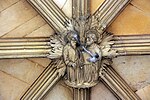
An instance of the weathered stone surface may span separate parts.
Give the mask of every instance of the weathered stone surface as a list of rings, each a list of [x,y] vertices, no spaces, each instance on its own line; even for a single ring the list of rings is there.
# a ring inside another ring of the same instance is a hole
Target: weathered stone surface
[[[150,15],[150,5],[149,7],[150,3],[150,0],[132,0],[131,4],[143,12],[143,13],[148,14],[149,17]]]
[[[20,0],[0,0],[0,12],[6,9],[14,4]]]
[[[149,34],[150,30],[150,16],[146,14],[142,11],[131,5],[128,5],[127,7],[117,18],[110,26],[108,29],[108,31],[114,33],[115,35],[119,35],[122,34],[120,35],[139,34]]]
[[[150,94],[149,96],[150,89],[150,85],[147,86],[141,89],[136,92],[141,98],[143,100],[150,100]]]
[[[65,4],[62,8],[63,12],[70,18],[72,17],[72,1],[70,0],[66,0]]]
[[[44,25],[36,30],[35,30],[31,33],[26,35],[25,37],[48,37],[54,33],[54,32],[51,27],[47,24]]]
[[[105,0],[91,0],[91,7],[90,11],[91,9],[91,14],[93,14],[100,6]]]
[[[41,37],[46,36],[53,34],[53,31],[37,13],[25,0],[0,0],[0,36],[9,37],[20,37],[25,36],[30,37],[37,36]],[[26,59],[14,60],[0,60],[0,100],[19,100],[18,96],[23,92],[30,86],[27,84],[31,84],[40,73],[47,65],[51,61],[48,59],[39,59],[29,59],[30,61]],[[109,31],[114,33],[118,35],[121,34],[145,34],[150,32],[150,11],[149,0],[132,0],[131,5],[129,5],[113,23],[108,30]],[[119,73],[130,85],[134,90],[141,89],[137,92],[143,99],[148,100],[150,98],[145,96],[145,93],[149,94],[149,87],[147,90],[146,87],[142,90],[143,87],[148,85],[150,80],[149,76],[150,76],[149,62],[150,58],[149,56],[145,56],[141,57],[120,57],[114,60],[114,67]],[[60,82],[45,98],[47,100],[72,100],[72,91],[66,87],[64,87],[63,82]],[[92,89],[92,100],[100,100],[98,99],[107,100],[116,100],[114,96],[110,93],[106,87],[100,83]],[[70,17],[71,15],[71,0],[55,0],[59,7]],[[95,11],[104,0],[92,0],[91,5],[91,10],[93,14]]]
[[[9,32],[20,26],[20,25],[25,23],[26,21],[30,21],[29,20],[37,15],[37,11],[36,13],[32,8],[25,0],[22,0],[18,2],[12,6],[5,10],[0,13],[0,36],[1,36],[8,33]]]
[[[57,5],[58,7],[62,9],[63,6],[67,4],[65,3],[69,0],[53,0]]]
[[[50,59],[46,58],[30,58],[29,60],[33,62],[33,63],[37,63],[43,67],[47,67],[51,61]]]
[[[28,60],[24,59],[15,59],[17,60],[13,59],[9,59],[7,60],[0,60],[0,70],[8,74],[13,77],[23,81],[29,84],[31,84],[38,76],[42,71],[44,68],[43,68],[36,63],[34,63]]]
[[[64,86],[64,82],[60,81],[46,96],[44,99],[45,100],[74,100],[72,99],[73,97],[72,91],[68,86],[67,88],[65,84]]]
[[[99,84],[92,88],[91,93],[91,100],[117,100],[115,96],[106,88],[102,82],[99,83]]]
[[[127,82],[134,90],[138,90],[144,87],[150,83],[150,70],[149,66],[150,56],[128,56],[126,57],[119,57],[113,60],[113,62],[114,60],[113,65],[116,70]]]
[[[2,37],[22,37],[27,35],[38,29],[44,25],[46,24],[44,23],[46,23],[40,15],[38,15],[36,16],[23,24],[13,30],[9,32],[5,35]]]
[[[0,100],[19,100],[19,99],[25,88],[27,88],[29,85],[20,80],[17,79],[1,71],[0,72]]]
[[[73,96],[72,91],[73,93],[72,89],[66,86],[63,81],[61,81],[49,92],[48,93],[45,97],[44,100],[72,100]],[[117,100],[115,96],[105,87],[103,83],[100,82],[100,83],[91,89],[91,100]]]

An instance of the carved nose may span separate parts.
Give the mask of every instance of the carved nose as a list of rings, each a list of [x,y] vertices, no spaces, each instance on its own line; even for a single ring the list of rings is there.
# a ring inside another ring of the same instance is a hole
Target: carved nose
[[[81,38],[80,39],[81,44],[85,44],[85,38],[83,37]]]

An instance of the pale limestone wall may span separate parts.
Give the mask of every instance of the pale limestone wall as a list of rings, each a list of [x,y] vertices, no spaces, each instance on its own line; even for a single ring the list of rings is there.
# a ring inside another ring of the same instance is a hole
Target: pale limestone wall
[[[48,25],[26,1],[27,0],[0,0],[0,34],[1,38],[8,37],[35,37],[33,36],[40,37],[46,37],[54,33],[53,31]],[[41,59],[35,58],[37,59],[30,59],[4,60],[0,60],[0,100],[19,100],[19,98],[22,94],[31,84],[51,61],[48,59]],[[150,33],[150,0],[133,0],[131,3],[122,13],[112,24],[107,31],[113,32],[115,34],[145,34]],[[129,84],[134,90],[140,90],[136,92],[145,100],[149,100],[149,93],[150,87],[148,86],[150,82],[150,71],[149,64],[150,56],[146,56],[142,57],[121,57],[114,59],[114,67],[118,72]],[[72,90],[64,85],[63,81],[61,81],[48,94],[45,98],[45,100],[72,100]],[[106,87],[101,83],[100,83],[92,89],[92,100],[117,100]],[[59,7],[71,18],[71,0],[55,0]],[[104,0],[92,0],[91,7],[92,14]]]

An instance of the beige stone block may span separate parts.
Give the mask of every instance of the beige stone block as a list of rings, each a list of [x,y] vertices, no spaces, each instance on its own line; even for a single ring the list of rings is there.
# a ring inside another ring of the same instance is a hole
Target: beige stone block
[[[91,93],[91,100],[117,100],[115,96],[108,90],[108,87],[107,89],[101,81],[100,83],[99,83],[94,87],[92,88]]]
[[[150,85],[147,86],[141,89],[136,92],[141,98],[143,100],[150,100],[150,94],[149,96],[150,89]]]
[[[44,67],[46,67],[50,64],[51,60],[47,58],[30,58],[29,60],[35,63],[39,63],[38,64]]]
[[[37,15],[37,16],[26,22],[13,30],[9,32],[5,35],[2,37],[22,37],[31,33],[41,27],[46,23],[40,15]]]
[[[108,31],[114,33],[116,35],[122,35],[133,34],[131,35],[136,34],[149,34],[150,30],[150,16],[149,16],[142,11],[131,5],[128,5],[126,9],[122,11],[122,12],[117,18],[110,26],[108,29]]]
[[[14,78],[11,76],[1,71],[0,72],[0,100],[19,100],[20,97],[25,88],[29,87],[27,86],[29,85],[25,83],[15,78]]]
[[[133,56],[119,57],[114,59],[113,66],[115,69],[126,81],[134,90],[138,90],[146,86],[150,83],[150,65],[149,67],[150,56],[146,55],[148,56]]]
[[[5,10],[0,13],[0,36],[1,36],[8,33],[9,32],[13,30],[23,24],[27,21],[28,21],[37,15],[37,11],[36,13],[32,8],[27,2],[27,1],[22,0],[18,2],[12,6]]]
[[[44,68],[40,66],[36,63],[34,63],[28,60],[24,59],[10,59],[6,60],[0,60],[0,70],[10,75],[11,75],[16,78],[30,84],[37,78]]]
[[[67,1],[71,1],[69,0],[53,0],[61,10],[63,6],[65,6]]]
[[[44,25],[31,33],[25,36],[26,37],[48,37],[54,33],[53,29],[47,24]]]
[[[93,14],[100,6],[105,0],[91,0],[91,5],[90,9],[91,7],[90,11],[91,9],[91,14]]]
[[[131,4],[136,7],[140,10],[146,14],[148,14],[150,17],[150,0],[132,0]]]
[[[72,90],[65,85],[64,87],[64,83],[65,82],[61,81],[56,85],[55,86],[49,93],[48,93],[44,99],[45,100],[74,100],[72,99],[73,97]]]
[[[66,15],[67,16],[70,18],[72,17],[72,0],[66,0],[65,4],[64,5],[62,8],[62,10]],[[64,0],[64,1],[65,1],[65,0]]]
[[[20,0],[0,0],[0,12],[8,8]]]

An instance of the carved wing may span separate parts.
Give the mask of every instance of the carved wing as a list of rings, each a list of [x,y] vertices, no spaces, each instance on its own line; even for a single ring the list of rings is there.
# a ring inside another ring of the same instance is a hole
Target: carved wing
[[[59,58],[62,56],[63,48],[64,46],[57,36],[58,35],[53,35],[50,37],[49,46],[50,44],[50,49],[49,53],[48,58],[52,59]]]
[[[116,50],[112,49],[111,47],[114,43],[113,39],[112,41],[113,37],[112,33],[104,32],[102,35],[101,41],[102,40],[100,43],[100,47],[102,51],[102,56],[105,57],[109,58],[112,57],[116,55]]]
[[[108,27],[117,16],[118,14],[119,16],[120,11],[124,9],[122,8],[126,8],[124,7],[132,0],[105,0],[101,5],[97,11],[92,15],[91,19],[92,23],[91,24],[91,28],[95,28],[96,29],[101,33]]]

